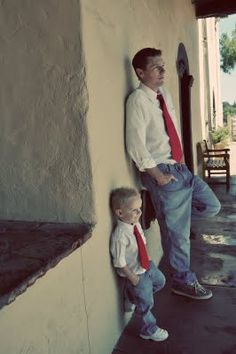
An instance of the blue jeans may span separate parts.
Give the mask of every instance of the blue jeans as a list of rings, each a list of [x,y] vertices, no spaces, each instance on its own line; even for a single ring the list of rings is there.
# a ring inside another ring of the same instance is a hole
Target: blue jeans
[[[190,270],[190,233],[191,219],[197,219],[216,215],[220,209],[220,203],[216,196],[206,183],[202,179],[197,176],[193,176],[186,165],[176,164],[172,165],[168,164],[159,164],[158,167],[164,174],[171,174],[175,176],[177,181],[172,180],[167,184],[163,186],[159,186],[154,178],[145,172],[141,174],[141,179],[143,184],[150,193],[161,232],[163,251],[171,267],[174,282],[187,284],[191,283],[196,279],[196,275]]]
[[[131,302],[136,305],[135,314],[142,320],[142,325],[140,333],[144,335],[151,335],[159,328],[156,324],[156,319],[152,314],[151,310],[154,304],[153,294],[163,288],[165,284],[165,278],[163,274],[156,266],[151,260],[150,263],[150,268],[144,273],[139,276],[139,282],[137,286],[133,286],[127,278],[126,287],[126,292]]]

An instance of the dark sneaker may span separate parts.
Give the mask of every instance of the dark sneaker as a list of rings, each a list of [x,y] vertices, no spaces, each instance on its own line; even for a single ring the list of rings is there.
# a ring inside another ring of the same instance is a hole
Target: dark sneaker
[[[150,339],[154,341],[163,341],[167,339],[168,337],[168,332],[164,329],[159,328],[151,335],[146,335],[140,334],[140,337],[144,339]]]
[[[190,284],[183,284],[175,283],[171,290],[172,290],[173,293],[187,297],[198,300],[203,300],[210,299],[213,295],[211,290],[207,289],[204,287],[196,280],[194,283]]]

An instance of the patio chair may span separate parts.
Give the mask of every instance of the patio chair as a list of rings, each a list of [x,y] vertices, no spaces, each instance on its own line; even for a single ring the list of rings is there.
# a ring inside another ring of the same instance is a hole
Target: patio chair
[[[229,190],[230,186],[230,159],[229,148],[221,149],[211,149],[209,148],[206,140],[202,140],[204,141],[200,143],[199,142],[197,147],[202,166],[202,175],[205,180],[207,176],[210,180],[214,175],[221,175],[225,176],[225,182],[218,182],[219,183],[226,183],[226,189]],[[212,180],[211,179],[212,183],[217,182]]]

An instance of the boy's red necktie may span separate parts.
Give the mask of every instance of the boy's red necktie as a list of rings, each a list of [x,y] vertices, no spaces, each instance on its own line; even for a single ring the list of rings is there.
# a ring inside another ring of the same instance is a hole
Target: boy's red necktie
[[[134,227],[134,231],[133,231],[136,238],[137,243],[139,252],[140,262],[141,266],[145,269],[149,269],[149,259],[145,245],[142,237],[136,225]]]
[[[157,97],[160,103],[160,107],[162,111],[166,129],[168,135],[172,153],[172,157],[176,162],[180,162],[183,156],[183,153],[179,137],[178,136],[177,132],[171,117],[168,111],[166,104],[162,95],[163,94],[158,94]]]

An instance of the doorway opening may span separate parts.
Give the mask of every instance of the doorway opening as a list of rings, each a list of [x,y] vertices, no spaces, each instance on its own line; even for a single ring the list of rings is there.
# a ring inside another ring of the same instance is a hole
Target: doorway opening
[[[185,159],[186,164],[191,172],[193,172],[193,165],[192,142],[192,133],[191,110],[191,88],[194,80],[192,75],[190,75],[189,70],[188,58],[184,44],[180,43],[178,48],[177,63],[177,70],[179,78],[179,87],[180,109],[181,127],[182,135],[183,147]]]

